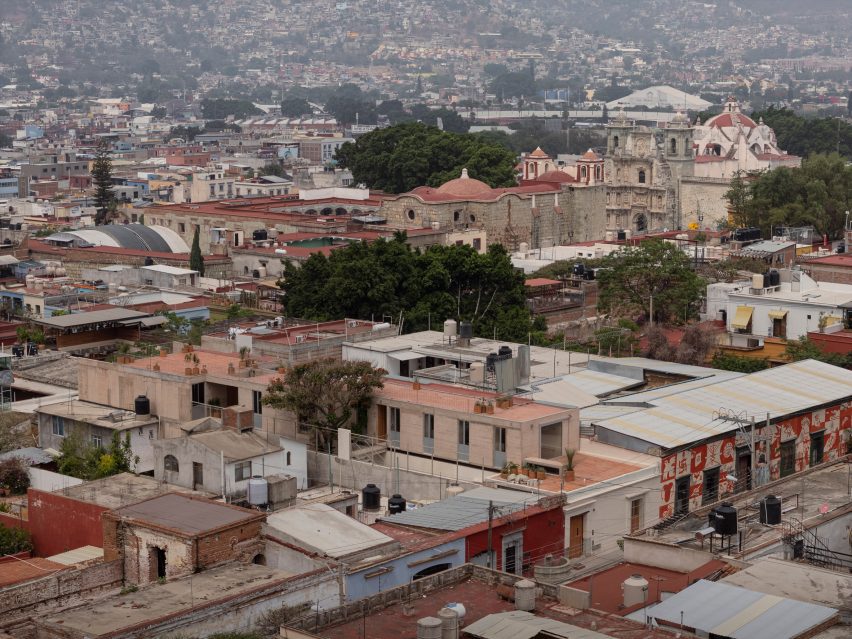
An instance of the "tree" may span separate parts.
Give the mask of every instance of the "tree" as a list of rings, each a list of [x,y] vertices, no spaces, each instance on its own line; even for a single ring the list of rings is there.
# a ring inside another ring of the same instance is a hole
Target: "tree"
[[[21,528],[10,527],[0,524],[0,556],[11,555],[32,550],[31,536],[29,532]]]
[[[365,183],[371,188],[393,193],[406,192],[423,185],[438,186],[459,176],[463,168],[467,168],[471,177],[484,181],[493,187],[515,186],[515,154],[501,146],[475,135],[448,133],[415,121],[376,130],[361,136],[353,143],[346,143],[337,152],[337,160],[342,166],[351,170],[356,183]]]
[[[11,494],[16,495],[25,493],[30,484],[30,480],[27,466],[24,462],[21,457],[13,456],[0,461],[0,487],[7,489]]]
[[[62,474],[86,480],[98,479],[124,472],[131,472],[139,461],[139,457],[134,455],[130,443],[130,434],[126,432],[123,440],[118,432],[114,432],[107,449],[85,442],[79,433],[73,432],[68,436],[64,438],[60,447],[60,456],[58,460],[58,471]]]
[[[283,377],[273,380],[268,387],[262,402],[275,408],[287,410],[293,413],[301,423],[306,425],[315,433],[320,449],[324,448],[334,433],[349,422],[358,408],[369,404],[373,391],[383,387],[383,376],[387,373],[383,369],[375,368],[371,363],[362,361],[338,361],[331,358],[313,361],[290,368]]]
[[[371,101],[357,85],[351,84],[344,84],[336,90],[326,101],[325,110],[343,124],[352,124],[356,122],[363,124],[375,124],[377,120],[375,101]]]
[[[295,97],[285,97],[281,104],[281,114],[286,117],[297,118],[312,113],[312,108],[306,99]]]
[[[204,260],[200,249],[199,228],[200,227],[196,226],[194,233],[189,259],[190,269],[197,271],[201,277],[204,275]]]
[[[507,72],[499,75],[491,82],[489,89],[490,92],[502,97],[503,100],[512,97],[519,97],[530,98],[536,94],[536,85],[534,77],[529,72]]]
[[[598,309],[617,316],[641,314],[655,322],[683,323],[695,312],[697,303],[704,293],[705,282],[690,269],[690,261],[686,254],[673,244],[656,239],[646,241],[637,247],[629,247],[602,259],[603,269],[598,271],[598,286],[599,290]]]
[[[99,140],[91,173],[95,191],[94,197],[96,210],[95,225],[108,224],[110,217],[111,207],[114,203],[115,197],[112,188],[112,167],[108,143],[104,140]]]
[[[208,120],[223,120],[230,116],[238,120],[254,115],[262,115],[263,111],[254,106],[250,101],[244,100],[219,98],[213,99],[206,98],[201,101],[201,106],[203,117]]]
[[[785,354],[786,358],[793,362],[808,359],[813,359],[834,365],[842,367],[852,368],[852,354],[828,353],[821,350],[817,344],[810,340],[807,335],[795,340],[788,340],[785,349]]]

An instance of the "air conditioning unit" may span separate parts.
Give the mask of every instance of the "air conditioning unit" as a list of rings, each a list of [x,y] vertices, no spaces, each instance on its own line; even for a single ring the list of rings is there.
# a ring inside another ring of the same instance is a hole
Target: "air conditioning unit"
[[[304,343],[306,338],[306,336],[304,335],[297,335],[295,340],[297,344]]]
[[[356,320],[351,320],[347,322],[348,327],[353,328],[358,326],[359,324],[360,323]]]

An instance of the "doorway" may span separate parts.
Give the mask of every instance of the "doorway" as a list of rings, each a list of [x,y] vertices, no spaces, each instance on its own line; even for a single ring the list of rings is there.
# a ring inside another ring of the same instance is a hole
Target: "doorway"
[[[675,494],[674,515],[682,515],[688,513],[689,509],[690,475],[677,479],[675,486]]]
[[[149,580],[154,581],[160,579],[164,579],[166,576],[166,550],[163,548],[153,546],[149,546]]]
[[[377,407],[377,438],[381,441],[385,441],[387,438],[387,407],[380,404]]]
[[[197,462],[193,462],[192,466],[193,474],[193,484],[192,488],[195,490],[203,486],[203,464]]]
[[[751,490],[752,486],[751,467],[752,456],[750,450],[746,448],[738,451],[735,475],[738,480],[735,485],[734,492],[741,492]]]
[[[502,549],[503,571],[512,574],[521,574],[523,569],[523,533],[517,532],[503,537],[501,545]]]
[[[571,516],[569,524],[569,538],[568,559],[574,559],[583,556],[584,526],[585,513],[580,515]]]

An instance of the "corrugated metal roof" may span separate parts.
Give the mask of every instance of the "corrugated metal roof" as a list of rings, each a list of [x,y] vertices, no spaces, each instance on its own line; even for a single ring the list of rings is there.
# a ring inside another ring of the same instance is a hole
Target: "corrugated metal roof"
[[[683,625],[700,631],[738,639],[792,639],[825,622],[838,613],[835,609],[761,593],[717,582],[700,580],[691,586],[665,600],[651,609],[648,614],[655,619],[679,625],[682,617]]]
[[[464,634],[482,639],[532,639],[537,636],[543,631],[547,631],[549,636],[570,639],[609,639],[607,635],[568,624],[549,618],[537,616],[529,612],[521,611],[511,611],[488,615],[465,627]]]
[[[389,523],[423,528],[456,531],[488,520],[488,507],[491,502],[500,509],[498,517],[521,510],[537,503],[539,496],[524,492],[490,488],[478,488],[443,500],[381,519]]]
[[[729,421],[714,418],[714,413],[724,408],[733,413],[755,417],[759,421],[766,419],[767,414],[773,418],[846,399],[852,396],[852,371],[813,360],[805,360],[652,400],[652,407],[621,416],[594,422],[598,426],[667,448],[672,448],[729,432],[737,427]]]
[[[35,320],[39,324],[59,328],[68,328],[99,323],[141,318],[149,316],[150,314],[123,308],[117,307],[116,308],[99,310],[80,313],[76,313]]]

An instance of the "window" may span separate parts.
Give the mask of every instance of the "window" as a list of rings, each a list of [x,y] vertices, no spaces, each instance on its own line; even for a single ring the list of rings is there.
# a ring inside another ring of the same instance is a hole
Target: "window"
[[[247,480],[251,478],[251,461],[246,461],[244,462],[240,462],[235,464],[235,481],[242,481]]]
[[[291,465],[291,453],[292,452],[288,451],[286,453],[286,465],[289,466]]]
[[[185,223],[181,222],[179,223],[178,224],[178,228],[179,232],[184,233],[185,231]]]
[[[470,216],[469,214],[469,219],[470,223],[474,223],[476,222],[476,218],[475,215],[471,214]]]
[[[176,457],[172,455],[166,455],[164,458],[164,470],[168,472],[179,472],[179,463]]]
[[[413,221],[415,218],[415,214],[414,210],[410,209],[407,212],[407,216],[409,220]]]
[[[613,139],[613,147],[614,149],[618,149],[619,147],[619,136],[614,136]]]
[[[52,434],[59,436],[65,436],[64,421],[63,417],[57,416],[52,416]]]
[[[472,246],[476,251],[480,251],[481,249],[481,238],[474,238],[472,242]]]
[[[97,448],[102,448],[103,446],[103,440],[101,435],[97,435],[93,434],[91,438],[92,440],[92,445]]]
[[[676,155],[678,151],[677,150],[677,140],[673,137],[670,141],[670,152],[672,155]]]
[[[261,391],[254,390],[252,393],[253,403],[253,412],[258,415],[262,414],[262,395]]]
[[[494,451],[506,453],[506,429],[502,427],[498,427],[494,429]]]
[[[470,432],[470,423],[466,420],[458,420],[458,445],[469,446]]]
[[[457,210],[453,212],[453,219],[456,223],[457,222],[460,220],[461,215],[461,211]]]
[[[791,441],[782,442],[780,448],[780,475],[782,478],[795,473],[796,440],[789,440]]]
[[[638,181],[641,185],[646,183],[646,174],[644,170],[639,170],[638,175]]]
[[[704,482],[702,496],[702,505],[712,503],[718,500],[719,482],[720,471],[718,467],[716,468],[705,470],[703,474]]]
[[[638,498],[630,501],[630,533],[634,533],[640,529],[642,524],[641,520],[642,508],[642,498]]]
[[[424,438],[429,439],[434,439],[434,414],[424,414],[423,419],[423,434]]]
[[[811,434],[810,449],[810,466],[814,466],[822,463],[824,454],[824,432]]]
[[[394,432],[399,433],[400,429],[400,408],[389,407],[390,427],[390,431]]]

